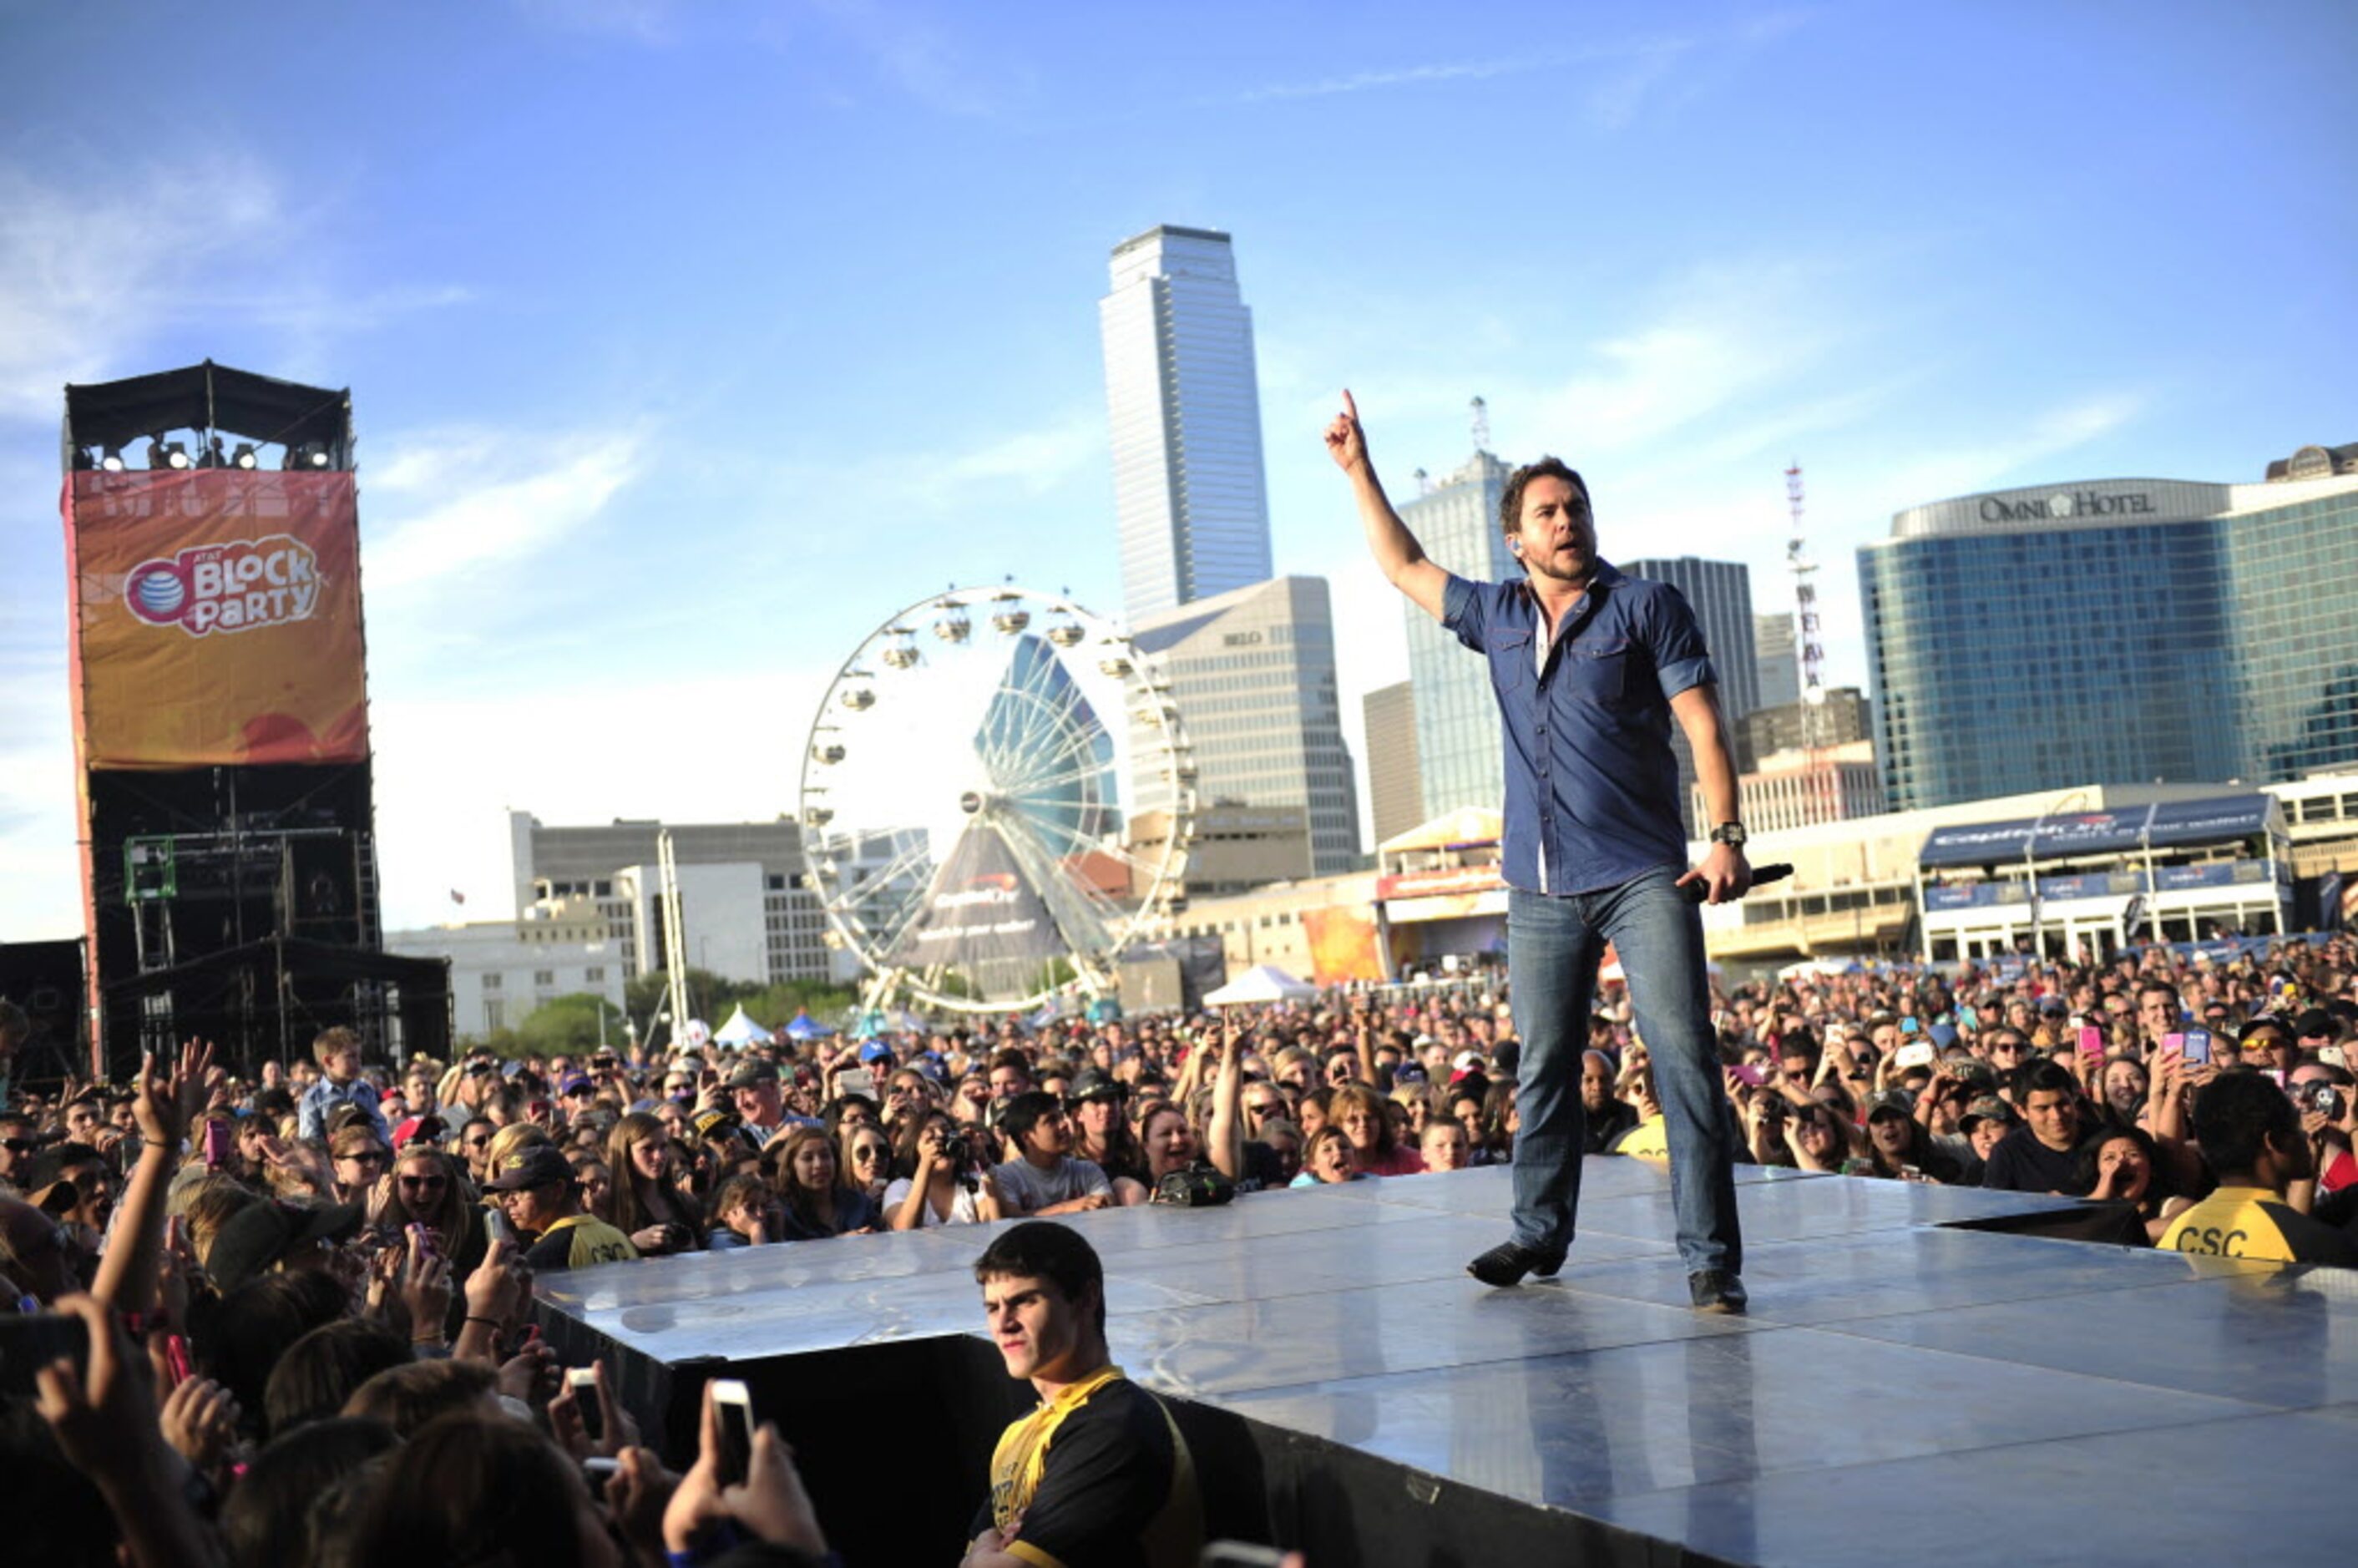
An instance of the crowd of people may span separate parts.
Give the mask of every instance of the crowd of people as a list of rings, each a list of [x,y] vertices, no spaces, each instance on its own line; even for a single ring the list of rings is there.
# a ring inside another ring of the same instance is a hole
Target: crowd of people
[[[27,1561],[166,1563],[692,1560],[823,1561],[826,1539],[782,1445],[764,1440],[744,1481],[719,1479],[715,1452],[654,1455],[597,1369],[577,1386],[532,1331],[533,1280],[560,1270],[703,1249],[744,1249],[1144,1204],[1211,1205],[1282,1190],[1513,1162],[1519,1040],[1503,979],[1434,989],[1330,991],[1315,1003],[1121,1022],[982,1022],[852,1041],[501,1061],[481,1054],[372,1069],[363,1041],[330,1028],[308,1058],[229,1075],[200,1044],[120,1083],[8,1084],[0,1106],[0,1267],[8,1277],[1,1474],[44,1507],[17,1512]],[[1749,1160],[1855,1177],[2000,1188],[2082,1198],[2106,1239],[2191,1251],[2356,1266],[2358,952],[2340,937],[2223,962],[2155,947],[2101,962],[1877,968],[1714,989],[1728,1116]],[[1589,1152],[1660,1156],[1663,1119],[1622,991],[1605,988],[1578,1084]],[[0,1073],[25,1037],[23,1015],[0,1002]]]

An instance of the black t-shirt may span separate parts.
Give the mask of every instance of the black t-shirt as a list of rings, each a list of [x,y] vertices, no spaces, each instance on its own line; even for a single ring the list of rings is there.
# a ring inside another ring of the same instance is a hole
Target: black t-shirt
[[[2059,1193],[2070,1195],[2084,1195],[2086,1189],[2078,1182],[2079,1147],[2059,1152],[2046,1146],[2027,1125],[2011,1130],[1992,1149],[1984,1169],[1982,1184],[1985,1188],[2039,1194]]]
[[[1587,1113],[1585,1123],[1584,1153],[1601,1154],[1608,1152],[1615,1141],[1638,1125],[1639,1118],[1634,1108],[1617,1099],[1610,1100],[1605,1111]]]
[[[1038,1568],[1184,1568],[1195,1563],[1203,1540],[1202,1507],[1189,1449],[1172,1419],[1157,1398],[1127,1379],[1117,1367],[1109,1367],[1010,1424],[999,1441],[990,1466],[991,1492],[969,1527],[969,1540],[987,1529],[1016,1530],[1004,1550]]]

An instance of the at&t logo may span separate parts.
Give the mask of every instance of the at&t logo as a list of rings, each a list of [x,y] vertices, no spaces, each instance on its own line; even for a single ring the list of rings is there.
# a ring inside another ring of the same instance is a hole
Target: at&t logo
[[[192,547],[171,558],[143,561],[126,576],[124,600],[136,619],[152,625],[178,627],[189,635],[201,637],[217,631],[232,633],[308,619],[317,608],[321,582],[314,552],[301,542],[284,535]]]

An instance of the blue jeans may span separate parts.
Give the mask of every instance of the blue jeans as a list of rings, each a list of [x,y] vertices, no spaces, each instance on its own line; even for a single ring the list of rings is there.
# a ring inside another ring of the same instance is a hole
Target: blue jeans
[[[1700,912],[1673,886],[1681,871],[1661,867],[1612,888],[1559,898],[1510,889],[1508,918],[1510,997],[1520,1047],[1518,1101],[1520,1124],[1514,1149],[1514,1240],[1544,1252],[1568,1249],[1574,1236],[1585,1119],[1579,1087],[1599,963],[1607,940],[1614,945],[1630,990],[1636,1033],[1646,1046],[1665,1120],[1679,1251],[1687,1269],[1741,1271],[1742,1250],[1733,1178],[1734,1141],[1725,1107],[1725,1091],[1710,1012]]]

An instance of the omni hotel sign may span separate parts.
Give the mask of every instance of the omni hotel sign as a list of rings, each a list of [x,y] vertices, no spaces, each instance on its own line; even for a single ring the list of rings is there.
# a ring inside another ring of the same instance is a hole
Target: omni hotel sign
[[[2148,493],[2083,490],[2015,500],[1985,497],[1979,503],[1979,518],[1985,522],[2017,522],[2154,514],[2157,511]]]

